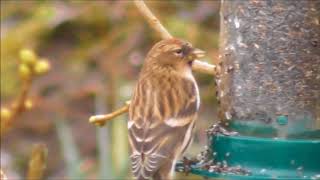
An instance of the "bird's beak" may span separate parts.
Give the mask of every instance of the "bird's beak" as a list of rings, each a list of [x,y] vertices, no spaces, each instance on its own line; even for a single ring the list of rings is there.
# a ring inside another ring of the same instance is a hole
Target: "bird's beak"
[[[195,48],[191,51],[190,55],[191,55],[193,59],[196,59],[201,58],[205,56],[205,51]]]

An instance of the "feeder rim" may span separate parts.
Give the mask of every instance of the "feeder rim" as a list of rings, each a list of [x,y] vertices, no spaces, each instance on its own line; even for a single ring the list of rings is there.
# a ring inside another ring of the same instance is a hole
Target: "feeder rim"
[[[317,144],[320,143],[320,140],[316,140],[312,139],[311,140],[307,139],[295,139],[285,138],[275,137],[271,138],[261,137],[255,137],[249,136],[239,135],[237,136],[229,136],[229,138],[241,140],[259,141],[259,143],[264,142],[273,142],[275,141],[285,143],[292,143],[307,144],[313,143]],[[214,135],[217,137],[224,137],[227,135],[219,134],[221,133]]]

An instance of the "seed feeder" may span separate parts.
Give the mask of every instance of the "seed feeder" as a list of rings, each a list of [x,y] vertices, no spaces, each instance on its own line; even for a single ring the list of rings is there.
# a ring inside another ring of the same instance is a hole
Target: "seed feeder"
[[[212,126],[208,131],[209,146],[195,160],[191,159],[177,164],[176,171],[182,170],[211,179],[237,179],[254,180],[271,179],[280,180],[320,179],[320,41],[320,2],[308,0],[302,1],[257,1],[253,0],[247,1],[238,0],[234,1],[221,1],[221,19],[220,48],[221,60],[220,67],[221,71],[216,77],[218,96],[220,103],[220,123]]]

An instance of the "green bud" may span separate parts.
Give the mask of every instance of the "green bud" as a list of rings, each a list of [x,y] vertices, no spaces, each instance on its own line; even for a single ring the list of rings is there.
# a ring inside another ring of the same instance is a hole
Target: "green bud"
[[[11,111],[7,108],[3,107],[5,108],[1,108],[1,120],[2,118],[5,119],[9,119],[12,115]]]
[[[37,59],[37,57],[35,53],[33,53],[35,52],[29,49],[22,49],[20,52],[20,58],[22,63],[28,65],[32,66],[36,63]]]
[[[50,64],[49,64],[48,60],[44,59],[41,59],[35,64],[34,71],[37,75],[41,75],[46,73],[48,72],[50,68]]]
[[[33,102],[29,99],[27,99],[24,103],[25,108],[28,110],[32,108],[33,106]]]

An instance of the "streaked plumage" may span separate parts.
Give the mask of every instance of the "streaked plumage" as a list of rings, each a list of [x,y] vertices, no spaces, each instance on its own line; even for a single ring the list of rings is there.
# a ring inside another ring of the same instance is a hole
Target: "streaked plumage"
[[[198,88],[191,71],[191,64],[200,51],[192,48],[190,44],[178,39],[171,39],[158,42],[150,51],[147,56],[136,86],[130,107],[129,112],[128,131],[129,129],[129,140],[131,148],[131,156],[133,176],[138,179],[147,179],[151,178],[158,179],[168,179],[174,165],[175,161],[185,150],[190,143],[197,113],[200,103]]]

